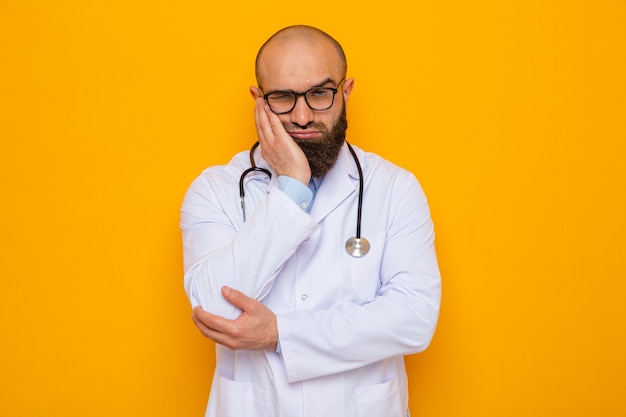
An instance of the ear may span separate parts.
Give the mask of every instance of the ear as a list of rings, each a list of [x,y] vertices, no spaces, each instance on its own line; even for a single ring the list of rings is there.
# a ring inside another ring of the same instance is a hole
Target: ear
[[[347,104],[350,95],[354,87],[354,78],[350,77],[352,78],[347,79],[344,81],[342,91],[344,100]]]
[[[250,94],[253,99],[255,100],[260,97],[262,96],[261,92],[259,88],[254,86],[250,86],[249,89]]]

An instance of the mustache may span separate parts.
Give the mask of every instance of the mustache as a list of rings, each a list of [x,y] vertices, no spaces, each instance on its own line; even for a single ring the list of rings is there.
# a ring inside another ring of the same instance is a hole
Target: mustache
[[[326,130],[325,126],[321,123],[317,122],[311,122],[304,126],[302,126],[292,122],[288,122],[283,124],[283,126],[287,132],[303,130],[311,129],[320,131],[321,132],[325,132]]]

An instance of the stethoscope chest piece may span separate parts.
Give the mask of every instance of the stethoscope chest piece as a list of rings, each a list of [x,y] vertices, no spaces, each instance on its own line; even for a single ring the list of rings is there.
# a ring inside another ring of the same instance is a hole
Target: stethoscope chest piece
[[[345,247],[347,252],[352,256],[358,258],[365,256],[370,250],[370,245],[367,239],[363,238],[351,237],[346,242]]]

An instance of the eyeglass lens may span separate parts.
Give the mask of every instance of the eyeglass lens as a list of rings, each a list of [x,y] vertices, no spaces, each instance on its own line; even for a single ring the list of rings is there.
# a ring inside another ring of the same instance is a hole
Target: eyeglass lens
[[[321,111],[329,109],[333,104],[336,89],[328,88],[314,88],[302,93],[297,93],[290,91],[279,91],[271,93],[267,95],[267,101],[272,111],[279,114],[290,112],[295,107],[298,96],[303,95],[308,106],[313,110]]]

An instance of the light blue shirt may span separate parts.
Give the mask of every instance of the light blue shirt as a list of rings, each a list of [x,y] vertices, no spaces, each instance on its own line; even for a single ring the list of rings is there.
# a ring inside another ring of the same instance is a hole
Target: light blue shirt
[[[321,179],[315,178],[311,178],[308,187],[298,180],[285,175],[278,176],[277,184],[277,188],[281,190],[305,212],[310,213],[317,191],[317,190],[321,184]]]

